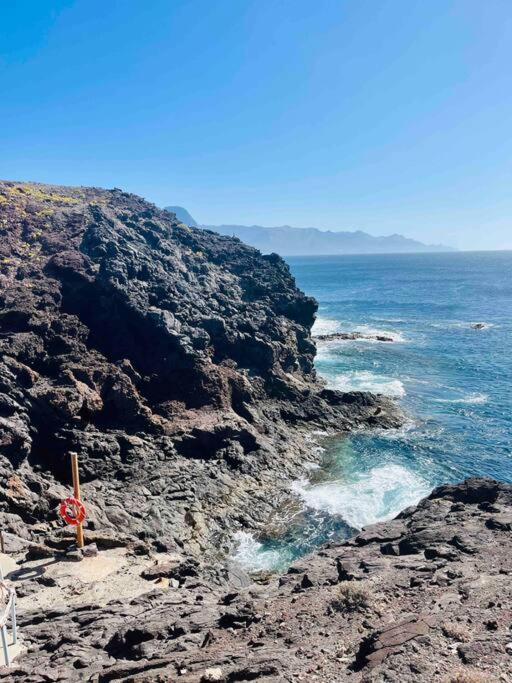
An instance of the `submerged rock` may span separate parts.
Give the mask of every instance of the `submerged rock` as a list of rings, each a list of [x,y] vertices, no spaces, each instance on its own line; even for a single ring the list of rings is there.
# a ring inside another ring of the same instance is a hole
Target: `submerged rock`
[[[314,339],[318,341],[335,341],[352,340],[365,339],[383,342],[395,342],[394,338],[390,336],[377,333],[373,334],[369,333],[353,332],[338,332],[334,333],[314,335]]]

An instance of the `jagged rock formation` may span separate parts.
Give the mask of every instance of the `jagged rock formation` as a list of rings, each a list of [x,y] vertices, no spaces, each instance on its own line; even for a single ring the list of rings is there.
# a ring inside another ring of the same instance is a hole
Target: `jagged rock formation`
[[[180,225],[173,215],[123,191],[2,182],[0,194],[0,525],[20,538],[61,546],[70,538],[57,522],[56,505],[69,491],[68,451],[78,451],[88,512],[88,529],[102,548],[134,539],[159,548],[181,548],[192,553],[207,552],[221,556],[233,528],[258,526],[278,501],[281,486],[299,471],[306,452],[300,429],[322,426],[346,430],[358,425],[397,426],[400,417],[390,401],[367,394],[342,394],[326,390],[316,378],[313,366],[315,347],[310,335],[317,304],[297,289],[286,264],[276,255],[264,256],[237,240]]]
[[[114,600],[108,604],[67,605],[21,615],[21,626],[29,651],[9,673],[0,669],[0,678],[27,683],[46,681],[180,681],[184,683],[252,681],[279,683],[284,681],[434,683],[507,682],[512,665],[512,486],[485,479],[471,479],[460,485],[439,487],[416,507],[406,510],[393,521],[373,525],[348,542],[329,545],[293,565],[285,575],[242,586],[219,585],[204,578],[203,566],[175,560],[142,573],[151,580],[167,577],[169,582],[129,601]]]

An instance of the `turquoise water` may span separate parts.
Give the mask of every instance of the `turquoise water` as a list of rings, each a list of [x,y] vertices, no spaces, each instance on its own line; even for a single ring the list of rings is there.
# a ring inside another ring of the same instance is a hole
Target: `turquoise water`
[[[388,432],[358,433],[346,438],[312,435],[312,448],[322,448],[322,467],[312,470],[309,478],[291,485],[297,504],[286,512],[286,534],[256,539],[241,533],[238,557],[244,565],[254,568],[281,567],[321,542],[346,536],[367,524],[393,516],[428,493],[435,485],[473,475],[484,475],[512,482],[512,252],[291,258],[287,259],[300,287],[320,302],[315,332],[352,331],[389,334],[396,341],[389,343],[366,340],[319,343],[316,368],[330,386],[343,390],[363,389],[395,396],[409,417],[405,427]],[[472,329],[475,322],[485,323],[483,330]]]

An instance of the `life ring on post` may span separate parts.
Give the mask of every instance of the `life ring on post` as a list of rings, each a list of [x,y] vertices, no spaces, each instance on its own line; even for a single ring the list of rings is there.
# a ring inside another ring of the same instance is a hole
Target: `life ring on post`
[[[76,526],[82,523],[86,515],[85,507],[82,502],[73,497],[68,497],[60,503],[59,512],[61,516],[67,524]]]

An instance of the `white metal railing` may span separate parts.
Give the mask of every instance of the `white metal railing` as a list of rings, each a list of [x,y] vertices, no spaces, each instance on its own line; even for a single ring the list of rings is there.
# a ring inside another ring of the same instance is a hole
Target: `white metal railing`
[[[11,619],[12,639],[12,646],[17,643],[16,603],[16,593],[14,588],[7,582],[3,580],[2,572],[0,567],[0,634],[4,657],[4,662],[5,666],[10,666],[11,660],[9,649],[7,622]]]

